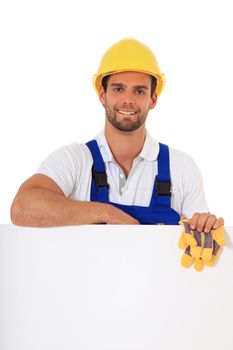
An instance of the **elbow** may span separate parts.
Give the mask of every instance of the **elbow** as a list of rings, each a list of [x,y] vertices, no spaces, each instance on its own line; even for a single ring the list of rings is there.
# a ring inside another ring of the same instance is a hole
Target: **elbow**
[[[11,206],[10,212],[10,216],[12,223],[19,226],[23,226],[23,222],[22,217],[23,219],[23,212],[21,204],[20,206],[20,202],[16,197],[13,202]]]

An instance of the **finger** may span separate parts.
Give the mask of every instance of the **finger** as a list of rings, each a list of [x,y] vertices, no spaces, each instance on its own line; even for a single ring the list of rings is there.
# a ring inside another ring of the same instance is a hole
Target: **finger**
[[[190,225],[191,229],[195,230],[197,226],[197,224],[199,217],[201,214],[199,213],[195,213],[190,220]]]
[[[203,231],[206,233],[210,232],[214,225],[216,221],[216,216],[212,214],[210,214],[207,219],[204,227]]]
[[[223,224],[224,226],[224,220],[221,216],[220,218],[216,219],[215,223],[213,224],[213,228],[216,229],[222,226]]]
[[[180,219],[179,224],[182,225],[183,225],[184,222],[189,222],[189,221],[186,217],[182,215],[181,217],[180,215]]]
[[[199,215],[196,225],[196,229],[200,232],[202,232],[208,219],[210,214],[208,213],[203,213]]]

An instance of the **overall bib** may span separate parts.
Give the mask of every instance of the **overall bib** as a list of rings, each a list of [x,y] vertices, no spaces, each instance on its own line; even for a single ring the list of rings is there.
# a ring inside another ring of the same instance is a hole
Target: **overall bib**
[[[93,161],[92,174],[91,193],[90,200],[93,201],[111,204],[138,220],[142,224],[155,224],[178,225],[180,219],[180,215],[175,210],[171,208],[171,194],[170,190],[171,186],[170,176],[169,153],[169,147],[159,142],[158,169],[158,175],[156,176],[149,206],[125,205],[114,203],[109,201],[109,185],[107,182],[107,176],[103,159],[96,140],[93,140],[86,143],[92,155]]]

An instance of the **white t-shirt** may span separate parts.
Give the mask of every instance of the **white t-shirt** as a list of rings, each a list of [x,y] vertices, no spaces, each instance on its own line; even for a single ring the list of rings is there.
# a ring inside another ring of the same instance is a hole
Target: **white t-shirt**
[[[147,133],[143,149],[135,159],[130,173],[126,179],[123,171],[120,166],[116,163],[108,145],[103,131],[95,137],[105,164],[108,182],[110,186],[109,193],[109,200],[113,202],[128,205],[148,206],[151,198],[155,177],[157,174],[157,158],[159,150],[159,144]],[[75,200],[84,201],[89,201],[92,175],[91,170],[93,163],[92,157],[88,148],[85,144],[73,143],[72,144],[61,147],[46,158],[42,163],[37,172],[49,176],[61,189],[65,196]],[[206,202],[201,175],[194,161],[185,153],[169,148],[170,156],[170,171],[172,187],[171,207],[176,210],[179,214],[190,218],[196,212],[208,212],[209,210]]]

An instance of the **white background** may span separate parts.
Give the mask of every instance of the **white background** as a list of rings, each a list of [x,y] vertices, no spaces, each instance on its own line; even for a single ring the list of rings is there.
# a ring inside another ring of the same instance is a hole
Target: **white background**
[[[149,115],[147,125],[150,132],[156,139],[188,153],[195,159],[202,173],[208,202],[212,212],[225,218],[227,225],[232,225],[231,205],[233,172],[232,167],[232,95],[233,70],[232,35],[233,30],[231,1],[201,0],[105,1],[61,1],[57,0],[21,1],[2,0],[0,6],[0,118],[1,122],[0,153],[0,223],[10,223],[9,211],[11,202],[20,184],[35,172],[42,160],[51,152],[62,145],[75,141],[88,141],[102,128],[104,120],[104,112],[92,87],[92,75],[96,72],[100,58],[105,50],[115,42],[125,37],[134,37],[148,45],[156,54],[162,70],[166,74],[167,84],[155,110]]]

